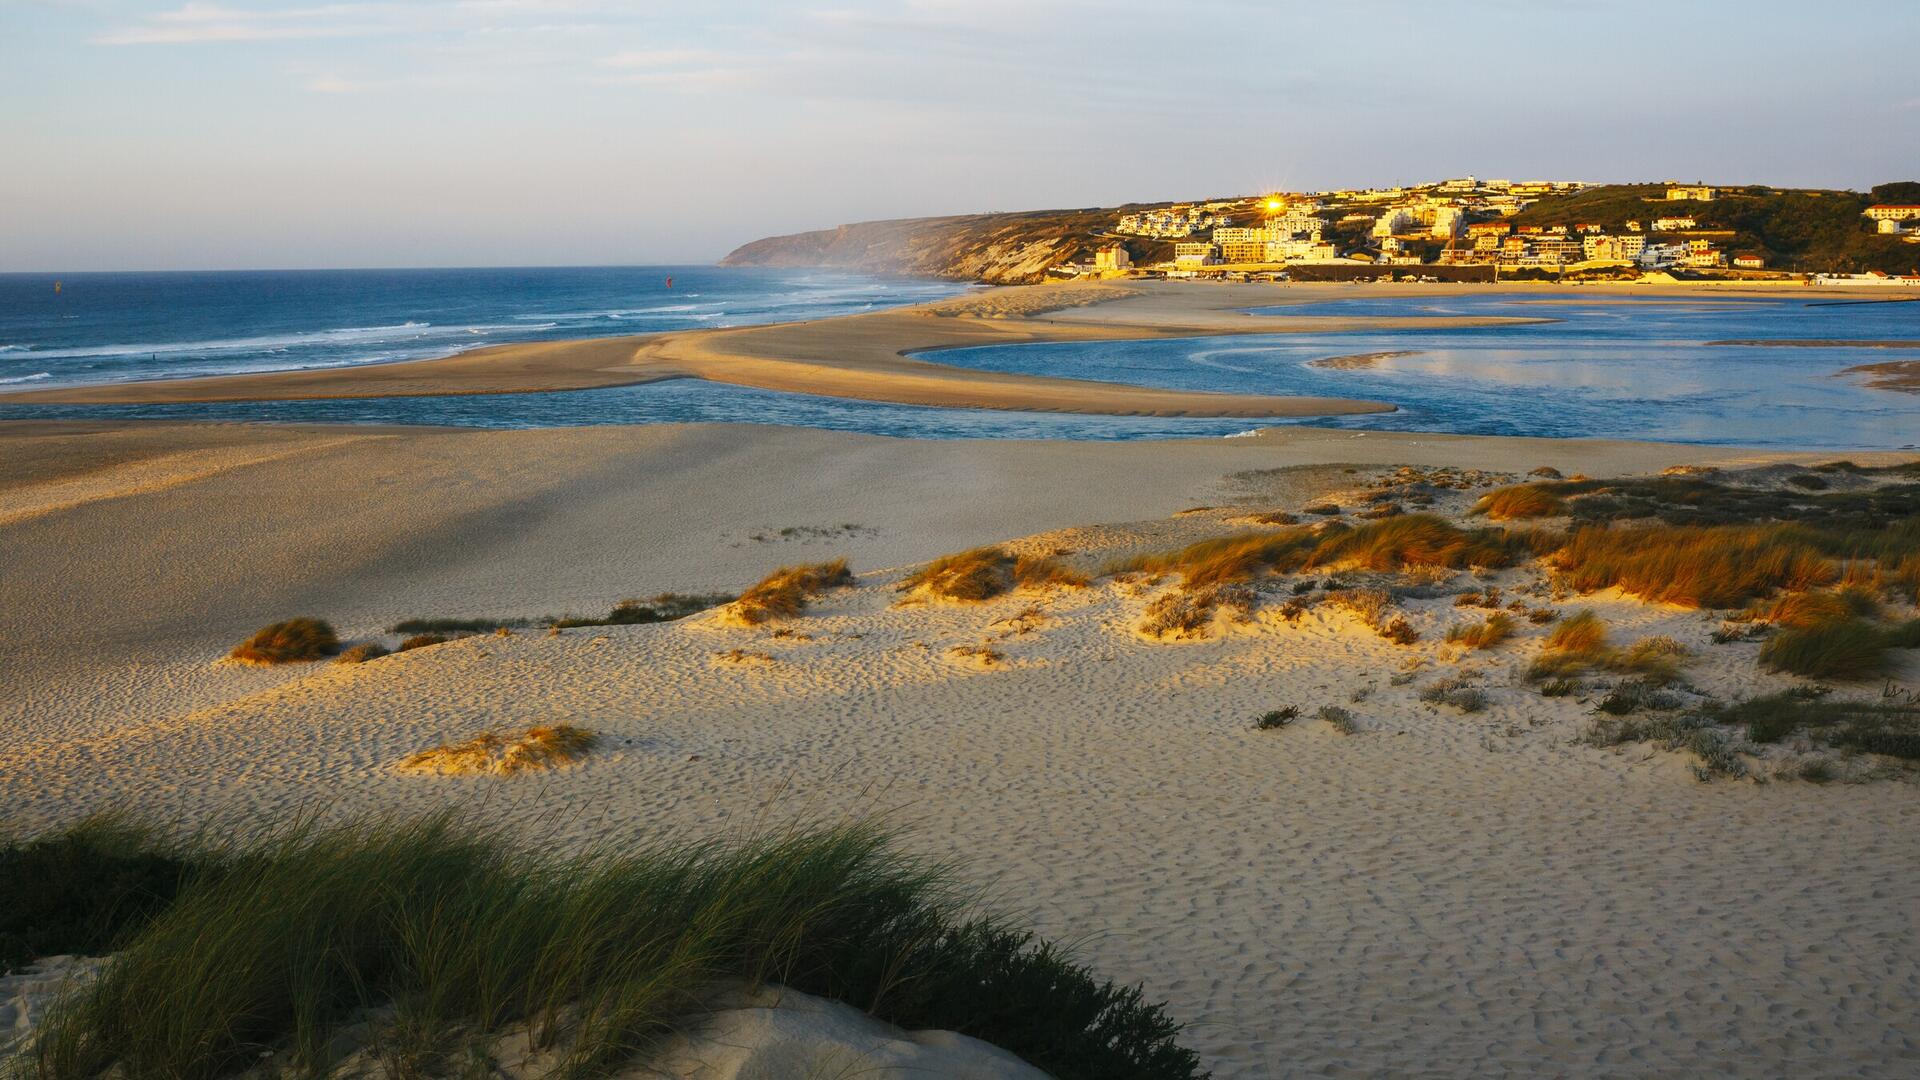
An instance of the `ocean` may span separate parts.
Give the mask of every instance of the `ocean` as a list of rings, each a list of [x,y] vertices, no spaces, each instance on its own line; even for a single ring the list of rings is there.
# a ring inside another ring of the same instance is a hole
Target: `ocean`
[[[1870,388],[1843,369],[1861,363],[1920,358],[1920,349],[1726,345],[1713,342],[1758,339],[1920,341],[1920,304],[1787,299],[1592,302],[1489,292],[1436,299],[1394,295],[1391,287],[1355,286],[1355,298],[1254,313],[1374,315],[1493,314],[1552,318],[1529,326],[1022,345],[941,351],[941,363],[1186,389],[1373,398],[1401,406],[1393,414],[1272,421],[1070,415],[885,405],[679,380],[632,387],[544,394],[188,405],[72,406],[0,404],[0,418],[137,418],[427,424],[502,428],[693,421],[778,423],[921,438],[1135,439],[1234,435],[1266,423],[1477,434],[1664,439],[1690,443],[1830,449],[1910,448],[1920,444],[1920,395]],[[388,362],[437,356],[503,342],[616,335],[816,318],[928,301],[965,291],[957,284],[822,271],[650,266],[609,268],[75,274],[58,279],[43,274],[0,274],[0,389]],[[1317,359],[1392,353],[1360,366],[1324,366]]]

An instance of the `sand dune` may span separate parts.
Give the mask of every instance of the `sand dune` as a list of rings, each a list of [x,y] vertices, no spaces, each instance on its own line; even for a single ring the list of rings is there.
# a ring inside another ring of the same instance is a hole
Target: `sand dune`
[[[1332,605],[1286,620],[1267,611],[1195,641],[1155,642],[1135,631],[1163,584],[1119,579],[970,603],[904,603],[893,585],[920,559],[994,540],[1083,566],[1236,529],[1251,511],[1301,506],[1370,482],[1380,466],[1471,463],[1489,471],[1646,472],[1685,462],[1763,462],[1780,456],[1670,446],[1289,430],[1245,439],[1146,444],[928,443],[744,427],[394,433],[306,448],[316,430],[178,425],[102,429],[120,459],[181,471],[182,480],[0,524],[0,663],[17,689],[0,720],[0,803],[28,826],[114,805],[197,819],[271,820],[319,804],[339,813],[483,803],[492,817],[584,841],[684,826],[723,833],[771,820],[887,811],[915,829],[913,843],[991,875],[998,900],[1052,937],[1073,939],[1103,975],[1148,982],[1221,1078],[1292,1074],[1902,1076],[1920,1064],[1907,1019],[1920,967],[1920,931],[1902,900],[1920,886],[1914,784],[1695,783],[1679,755],[1578,745],[1592,702],[1542,698],[1515,678],[1546,632],[1529,624],[1497,651],[1470,654],[1440,640],[1459,613],[1447,595],[1405,602],[1422,642],[1395,646]],[[366,663],[259,670],[216,662],[247,629],[294,612],[331,617],[349,639],[380,635],[397,617],[602,610],[623,594],[741,588],[775,565],[844,554],[862,575],[791,622],[744,629],[707,614],[674,623],[471,637]],[[399,765],[424,747],[543,724],[576,724],[603,737],[585,762],[527,777],[420,776]],[[1552,604],[1598,608],[1623,638],[1666,633],[1693,648],[1688,681],[1723,696],[1786,683],[1753,669],[1754,644],[1707,645],[1713,619],[1608,593]],[[40,440],[93,437],[47,425],[0,430],[11,473],[0,499],[64,477]],[[1483,688],[1491,704],[1471,715],[1421,700],[1420,690],[1449,676]],[[258,461],[194,476],[196,447],[259,444]],[[1456,578],[1528,596],[1534,570]],[[1290,704],[1303,718],[1277,731],[1253,731],[1252,718]],[[1359,730],[1349,735],[1312,716],[1326,704],[1349,709]],[[781,524],[820,526],[779,540]]]

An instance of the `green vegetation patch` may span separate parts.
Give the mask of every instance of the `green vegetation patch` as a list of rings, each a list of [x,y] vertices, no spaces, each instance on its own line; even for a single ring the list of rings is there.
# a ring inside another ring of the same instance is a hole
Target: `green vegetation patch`
[[[1196,1055],[1176,1042],[1179,1027],[1137,989],[1101,980],[1030,933],[972,914],[947,867],[904,854],[886,831],[867,825],[792,831],[738,844],[681,843],[563,856],[513,843],[504,833],[458,825],[449,816],[285,829],[253,849],[219,853],[220,874],[189,875],[168,904],[159,899],[97,982],[48,1016],[30,1066],[45,1080],[87,1079],[111,1072],[128,1080],[205,1080],[238,1074],[280,1054],[290,1068],[324,1075],[341,1051],[346,1028],[378,1009],[372,1035],[362,1033],[346,1041],[369,1045],[391,1076],[457,1071],[489,1035],[519,1024],[552,1052],[553,1076],[589,1076],[616,1067],[698,1014],[717,984],[771,981],[861,1007],[901,1027],[956,1030],[1002,1047],[1061,1078],[1181,1079],[1201,1076]],[[108,860],[109,850],[64,857],[77,887],[115,879],[126,863]],[[181,879],[173,862],[138,871],[139,896]],[[56,851],[71,838],[49,837],[35,842]],[[112,852],[114,860],[141,857],[142,848]]]

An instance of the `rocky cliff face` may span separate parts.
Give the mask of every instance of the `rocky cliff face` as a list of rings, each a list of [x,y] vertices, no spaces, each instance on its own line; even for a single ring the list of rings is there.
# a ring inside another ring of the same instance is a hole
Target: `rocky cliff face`
[[[1094,248],[1112,241],[1100,232],[1111,226],[1120,209],[1090,209],[879,221],[758,240],[738,248],[721,261],[723,265],[784,267],[821,266],[1002,284],[1032,283],[1042,280],[1049,268],[1069,262],[1090,259]],[[1150,242],[1128,241],[1136,259],[1152,254]]]

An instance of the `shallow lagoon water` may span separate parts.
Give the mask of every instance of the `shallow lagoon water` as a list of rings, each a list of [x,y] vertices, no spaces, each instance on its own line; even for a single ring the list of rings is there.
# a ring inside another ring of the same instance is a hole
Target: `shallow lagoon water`
[[[1492,315],[1555,319],[1548,323],[1439,330],[1421,329],[1005,346],[941,351],[940,362],[995,371],[1072,376],[1181,389],[1355,397],[1393,402],[1400,412],[1302,421],[1320,426],[1471,434],[1652,439],[1707,444],[1864,449],[1920,446],[1920,395],[1869,389],[1857,378],[1838,374],[1851,365],[1895,359],[1920,359],[1920,349],[1712,345],[1713,341],[1771,339],[1920,340],[1920,303],[1813,304],[1798,300],[1539,302],[1530,296],[1494,295],[1444,299],[1374,297],[1258,310],[1250,317]],[[1405,353],[1352,369],[1315,366],[1314,360],[1371,353]]]

